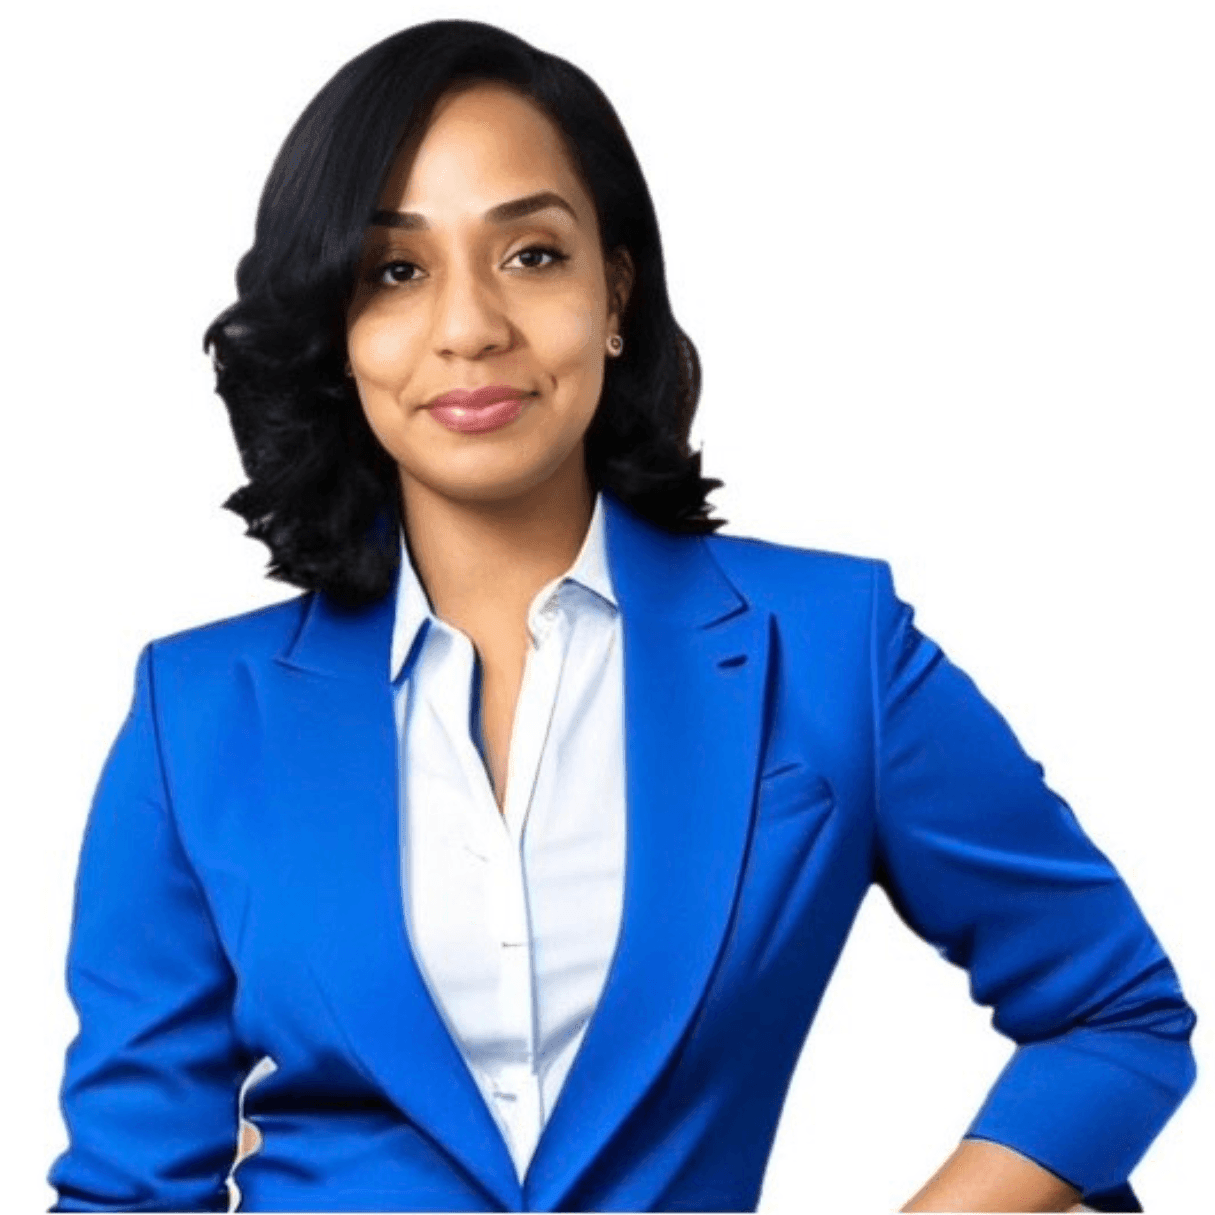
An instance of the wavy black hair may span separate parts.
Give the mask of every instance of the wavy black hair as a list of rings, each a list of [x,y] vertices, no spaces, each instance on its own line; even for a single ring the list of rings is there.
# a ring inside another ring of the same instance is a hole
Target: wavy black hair
[[[211,323],[204,336],[248,481],[222,504],[247,522],[246,534],[265,543],[272,554],[266,575],[357,608],[386,595],[397,574],[402,503],[397,466],[370,429],[346,367],[345,323],[367,226],[387,175],[400,149],[420,135],[441,96],[453,87],[487,80],[510,84],[540,107],[561,131],[567,151],[595,205],[605,259],[623,246],[632,257],[635,277],[621,324],[624,353],[606,361],[603,392],[583,445],[591,488],[608,489],[639,515],[670,532],[705,534],[727,522],[708,518],[706,496],[724,482],[700,476],[700,454],[689,451],[688,438],[700,391],[700,363],[695,347],[673,318],[668,297],[657,220],[644,177],[619,118],[600,88],[581,69],[492,25],[466,20],[438,20],[404,29],[369,48],[340,69],[304,109],[274,161],[260,199],[253,242],[235,273],[238,298]]]

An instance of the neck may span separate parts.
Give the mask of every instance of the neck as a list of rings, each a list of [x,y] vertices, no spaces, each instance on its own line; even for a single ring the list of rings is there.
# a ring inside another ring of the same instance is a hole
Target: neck
[[[557,474],[520,496],[484,501],[452,498],[403,475],[402,486],[406,537],[413,563],[437,617],[471,634],[498,619],[522,619],[537,591],[572,565],[585,539],[594,508],[594,496],[580,453]]]

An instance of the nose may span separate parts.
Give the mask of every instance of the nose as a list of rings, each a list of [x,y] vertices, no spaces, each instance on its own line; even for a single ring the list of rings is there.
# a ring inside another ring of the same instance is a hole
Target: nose
[[[511,329],[500,294],[489,276],[465,264],[452,265],[444,276],[435,297],[435,312],[433,318],[433,344],[438,353],[474,358],[490,350],[504,349],[510,343]]]

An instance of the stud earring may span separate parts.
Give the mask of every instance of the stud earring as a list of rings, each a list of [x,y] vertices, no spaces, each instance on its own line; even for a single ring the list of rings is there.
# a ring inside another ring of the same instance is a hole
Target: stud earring
[[[614,357],[619,356],[623,349],[623,338],[618,335],[613,335],[608,338],[606,343],[609,354]]]

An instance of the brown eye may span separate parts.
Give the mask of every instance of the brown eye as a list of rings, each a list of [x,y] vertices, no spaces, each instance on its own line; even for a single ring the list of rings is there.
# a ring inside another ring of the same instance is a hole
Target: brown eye
[[[370,276],[372,282],[380,285],[401,284],[415,281],[414,276],[408,272],[418,270],[416,264],[406,261],[396,260],[389,262],[383,263],[374,270]]]
[[[531,246],[517,253],[515,258],[524,259],[531,257],[547,257],[552,260],[545,263],[532,262],[524,265],[524,269],[547,269],[561,262],[568,260],[568,256],[558,249],[548,246]]]

